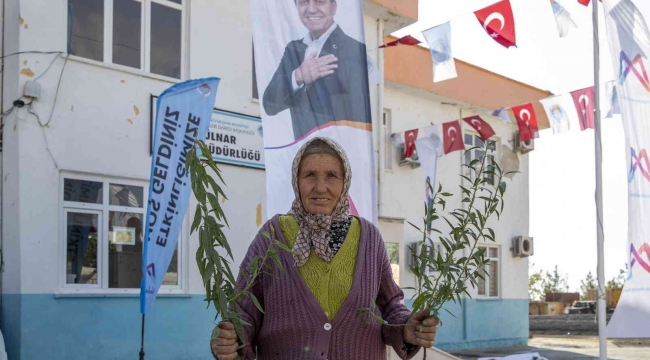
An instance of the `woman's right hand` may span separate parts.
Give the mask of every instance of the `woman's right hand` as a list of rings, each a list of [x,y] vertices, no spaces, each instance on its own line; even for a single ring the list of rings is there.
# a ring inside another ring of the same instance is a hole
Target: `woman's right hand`
[[[213,356],[219,360],[234,360],[238,355],[237,351],[238,345],[238,338],[236,332],[232,323],[228,322],[221,322],[218,326],[220,330],[218,335],[216,338],[212,338],[210,343]]]

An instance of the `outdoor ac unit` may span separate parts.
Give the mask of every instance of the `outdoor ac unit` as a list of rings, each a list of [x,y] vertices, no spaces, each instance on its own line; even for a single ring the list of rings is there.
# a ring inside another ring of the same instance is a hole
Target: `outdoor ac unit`
[[[399,154],[400,158],[399,165],[400,166],[410,165],[413,169],[414,168],[420,167],[420,164],[416,149],[414,150],[411,156],[407,158],[405,155],[406,149],[406,145],[403,143],[399,145]]]
[[[409,260],[409,270],[416,265],[415,259],[420,256],[425,245],[421,241],[409,243],[408,248],[410,253]],[[440,244],[434,244],[433,248],[429,243],[426,246],[429,253],[429,257],[437,257],[439,252],[441,251],[442,245]],[[425,270],[427,276],[434,270],[430,267]]]
[[[518,236],[513,239],[513,245],[512,249],[513,253],[513,256],[518,257],[528,257],[534,255],[534,242],[532,237],[528,237]]]
[[[514,150],[522,153],[523,154],[527,153],[534,150],[534,140],[522,141],[521,140],[519,131],[514,132]]]

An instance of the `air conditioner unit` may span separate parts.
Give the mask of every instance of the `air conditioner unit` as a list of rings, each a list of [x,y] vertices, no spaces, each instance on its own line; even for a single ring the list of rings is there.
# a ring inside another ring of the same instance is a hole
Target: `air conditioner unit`
[[[415,168],[420,167],[420,164],[416,149],[414,150],[411,156],[407,158],[405,155],[406,149],[406,145],[403,143],[399,145],[399,155],[400,157],[399,166],[405,166],[410,164],[411,168]]]
[[[520,134],[519,130],[514,133],[514,150],[522,153],[523,154],[527,153],[534,150],[534,141],[533,139],[526,141],[521,141]]]
[[[518,236],[513,239],[513,247],[512,245],[513,256],[518,257],[528,257],[534,255],[534,242],[532,237],[528,237]]]
[[[417,257],[421,256],[423,248],[426,246],[426,248],[429,252],[429,257],[437,257],[442,249],[442,244],[436,243],[432,246],[429,244],[424,245],[421,241],[409,243],[408,248],[410,253],[409,257],[409,270],[415,266]],[[430,275],[434,270],[432,267],[428,267],[425,271],[426,275]]]

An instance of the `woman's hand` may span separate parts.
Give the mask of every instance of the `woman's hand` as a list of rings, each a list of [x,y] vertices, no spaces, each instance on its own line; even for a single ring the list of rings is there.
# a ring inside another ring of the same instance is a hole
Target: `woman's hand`
[[[426,309],[420,312],[412,314],[406,324],[404,331],[404,341],[410,344],[428,348],[433,347],[437,333],[437,327],[439,323],[439,319],[434,317],[430,317],[430,311]]]
[[[212,339],[210,343],[213,356],[219,360],[234,360],[238,355],[237,351],[238,345],[238,338],[236,332],[232,323],[228,322],[221,322],[218,326],[220,331],[217,337]]]

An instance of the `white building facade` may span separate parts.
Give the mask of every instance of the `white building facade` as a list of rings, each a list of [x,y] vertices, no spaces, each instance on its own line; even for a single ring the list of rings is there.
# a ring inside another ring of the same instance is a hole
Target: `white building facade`
[[[2,96],[3,128],[2,153],[2,281],[1,326],[9,359],[114,359],[135,358],[140,348],[140,326],[139,301],[143,222],[145,218],[151,161],[151,99],[173,84],[186,79],[213,76],[222,78],[215,108],[251,119],[260,118],[259,102],[255,98],[253,56],[248,0],[6,0],[2,7]],[[449,92],[428,90],[410,80],[398,81],[387,76],[384,83],[371,87],[379,186],[380,227],[392,252],[399,254],[399,285],[412,286],[414,279],[408,268],[408,243],[419,239],[417,232],[404,225],[404,220],[420,223],[425,184],[420,169],[399,166],[398,154],[387,139],[391,133],[448,121],[485,112],[484,104],[451,97]],[[520,174],[507,182],[506,209],[500,222],[493,224],[499,241],[486,245],[493,262],[493,277],[460,306],[449,305],[456,318],[444,316],[436,345],[442,349],[451,349],[527,343],[528,331],[528,259],[513,257],[510,248],[512,237],[528,235],[528,156],[518,154]],[[214,310],[206,307],[201,277],[194,261],[199,239],[189,233],[189,217],[197,203],[190,201],[176,255],[146,323],[145,351],[148,359],[211,359],[208,343],[214,323]],[[272,215],[265,212],[265,170],[243,165],[221,164],[228,200],[220,199],[230,225],[225,232],[238,265],[259,228]],[[386,35],[417,20],[417,0],[373,0],[364,2],[367,49],[377,49]],[[458,188],[464,155],[460,151],[439,159],[438,181],[455,196],[452,206],[460,206]],[[500,160],[503,145],[510,146],[516,126],[490,118],[498,143],[494,159]],[[484,71],[487,81],[498,81],[512,93],[526,86]],[[376,50],[368,52],[374,63],[396,73],[402,71]],[[529,89],[528,102],[543,97],[544,92]]]

